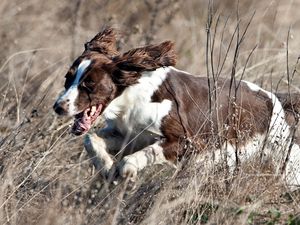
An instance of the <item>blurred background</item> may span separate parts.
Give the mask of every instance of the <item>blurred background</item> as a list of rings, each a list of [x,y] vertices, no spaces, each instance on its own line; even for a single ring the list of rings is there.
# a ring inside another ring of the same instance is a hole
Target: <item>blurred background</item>
[[[63,90],[64,76],[69,66],[83,50],[83,45],[105,26],[112,26],[120,30],[118,44],[119,50],[123,52],[135,47],[170,40],[174,41],[178,58],[177,68],[196,74],[206,76],[207,72],[215,68],[224,76],[234,75],[258,84],[267,89],[282,92],[287,90],[288,82],[293,93],[299,91],[300,80],[297,63],[300,51],[300,0],[272,0],[268,1],[254,0],[217,0],[209,2],[208,0],[145,0],[141,1],[75,0],[1,0],[0,7],[0,168],[0,224],[7,224],[160,224],[196,224],[200,223],[245,224],[298,222],[299,204],[295,201],[279,199],[284,189],[275,181],[266,177],[260,178],[249,176],[252,172],[232,183],[230,193],[223,185],[222,177],[218,179],[210,179],[213,175],[199,176],[200,172],[188,171],[183,175],[168,168],[159,167],[142,175],[135,192],[129,194],[124,192],[121,186],[109,187],[98,177],[84,151],[81,137],[77,138],[70,135],[67,130],[71,121],[67,118],[58,118],[52,110],[52,106],[59,92]],[[238,57],[233,57],[238,50]]]

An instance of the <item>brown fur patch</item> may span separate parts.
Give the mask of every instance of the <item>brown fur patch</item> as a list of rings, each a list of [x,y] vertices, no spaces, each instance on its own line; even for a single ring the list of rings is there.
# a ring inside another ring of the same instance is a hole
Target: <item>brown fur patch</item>
[[[218,79],[218,104],[213,103],[213,108],[211,114],[209,108],[209,93],[206,77],[196,77],[172,70],[167,78],[152,97],[152,101],[156,102],[160,102],[165,99],[171,100],[174,104],[169,114],[162,120],[161,130],[166,140],[164,146],[164,154],[167,159],[173,161],[185,155],[189,155],[192,152],[186,152],[187,149],[182,148],[179,142],[182,138],[186,137],[192,140],[194,146],[193,151],[201,151],[204,149],[214,149],[222,146],[226,140],[231,144],[239,147],[243,146],[257,134],[262,134],[267,132],[272,114],[273,105],[271,99],[263,92],[253,92],[246,84],[242,83],[236,94],[236,99],[229,96],[230,81],[222,78]]]
[[[285,111],[286,115],[287,122],[291,125],[295,124],[295,123],[299,116],[300,110],[300,94],[296,93],[276,93],[276,95],[282,104],[283,107]]]
[[[107,28],[97,34],[93,39],[85,44],[85,50],[88,51],[95,51],[105,55],[111,57],[115,56],[119,54],[116,48],[116,33],[117,33],[115,29],[109,27]]]

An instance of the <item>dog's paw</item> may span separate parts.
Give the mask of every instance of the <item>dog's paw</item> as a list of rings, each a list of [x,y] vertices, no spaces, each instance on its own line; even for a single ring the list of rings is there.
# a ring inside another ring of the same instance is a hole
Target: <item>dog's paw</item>
[[[138,169],[136,165],[132,162],[131,163],[130,157],[124,157],[120,162],[118,168],[118,172],[121,177],[125,179],[127,179],[132,182],[135,182],[137,178]]]
[[[114,163],[114,164],[108,173],[106,174],[105,179],[109,183],[116,185],[118,185],[122,179],[122,178],[119,173],[118,167],[119,166]]]

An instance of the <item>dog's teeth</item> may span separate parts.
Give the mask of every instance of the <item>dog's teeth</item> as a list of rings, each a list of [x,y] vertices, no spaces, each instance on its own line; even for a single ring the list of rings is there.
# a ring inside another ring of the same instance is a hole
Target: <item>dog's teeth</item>
[[[91,116],[92,114],[93,116],[96,111],[96,106],[92,106],[91,112]]]

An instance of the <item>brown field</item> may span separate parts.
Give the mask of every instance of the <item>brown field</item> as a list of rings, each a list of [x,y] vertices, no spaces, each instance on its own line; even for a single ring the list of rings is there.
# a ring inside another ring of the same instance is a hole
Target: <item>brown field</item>
[[[163,1],[151,0],[138,1],[78,0],[0,0],[0,91],[0,224],[24,225],[33,224],[217,224],[300,224],[300,198],[298,193],[290,193],[282,182],[273,176],[272,165],[263,168],[255,159],[242,167],[237,175],[228,178],[222,170],[211,173],[198,165],[176,169],[165,166],[160,166],[140,172],[135,190],[128,190],[125,184],[116,185],[108,185],[98,176],[84,150],[81,137],[73,137],[68,131],[71,119],[57,117],[53,111],[52,106],[59,92],[63,90],[64,75],[69,65],[83,50],[83,44],[90,39],[105,25],[112,25],[121,31],[118,44],[121,51],[149,43],[157,43],[167,39],[175,42],[178,55],[177,68],[196,74],[206,75],[207,69],[222,68],[218,62],[225,62],[221,72],[224,76],[234,75],[256,83],[269,90],[273,90],[299,92],[300,82],[297,61],[300,54],[300,0],[239,0],[223,0],[215,1],[211,14],[208,9],[208,0],[167,0]],[[206,62],[207,22],[209,15],[212,15],[211,37],[214,42],[214,53],[212,59]],[[233,70],[234,53],[236,49],[237,37],[241,37],[253,15],[253,19],[239,48],[236,64]]]

